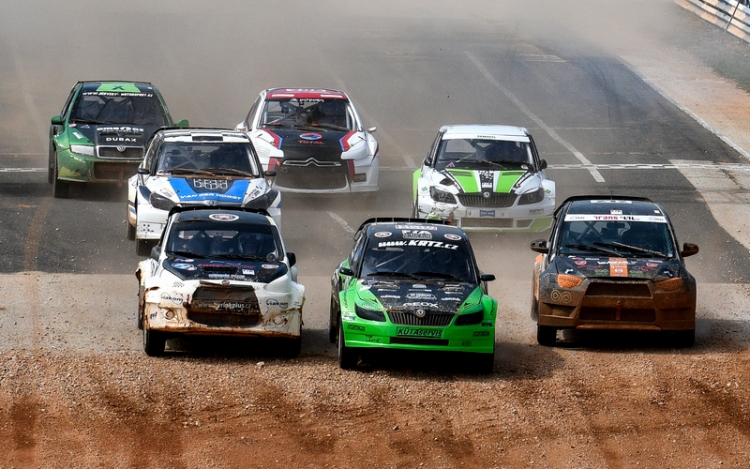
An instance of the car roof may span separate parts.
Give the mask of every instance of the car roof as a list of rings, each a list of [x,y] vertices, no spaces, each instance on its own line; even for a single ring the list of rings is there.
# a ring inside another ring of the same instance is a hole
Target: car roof
[[[248,136],[242,132],[229,129],[197,128],[172,128],[168,129],[163,129],[159,131],[165,141],[172,142],[184,142],[188,143],[197,142],[213,142],[236,143],[246,143],[250,141]]]
[[[192,221],[205,221],[220,224],[226,222],[227,226],[238,222],[247,224],[272,225],[270,217],[265,210],[241,209],[222,209],[202,207],[176,207],[170,211],[170,217],[176,216],[175,221],[181,222]],[[221,216],[237,217],[236,219],[230,220],[220,220]]]
[[[269,99],[288,98],[311,99],[338,99],[349,100],[348,96],[343,91],[321,88],[274,88],[266,90],[266,98]]]
[[[528,131],[522,127],[499,125],[474,124],[472,125],[446,125],[441,127],[440,132],[443,134],[442,139],[455,139],[462,138],[496,140],[529,141]]]
[[[437,235],[441,236],[445,234],[455,234],[461,236],[465,241],[466,237],[465,232],[460,228],[450,224],[446,221],[440,220],[429,220],[409,218],[371,218],[362,223],[358,231],[365,230],[367,237],[375,236],[379,233],[385,231],[411,230],[428,231]],[[402,238],[398,234],[393,238]]]
[[[664,210],[659,205],[644,197],[622,196],[613,195],[609,196],[576,196],[566,199],[560,207],[567,207],[565,214],[574,214],[609,215],[615,212],[620,215],[649,216],[661,216],[665,215]]]
[[[91,92],[99,91],[100,92],[112,92],[129,93],[149,92],[154,90],[155,88],[150,82],[132,81],[108,80],[101,80],[97,81],[81,81],[82,91]]]

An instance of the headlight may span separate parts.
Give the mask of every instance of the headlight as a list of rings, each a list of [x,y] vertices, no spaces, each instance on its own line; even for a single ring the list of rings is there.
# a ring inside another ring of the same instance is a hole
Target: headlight
[[[456,202],[454,195],[446,191],[438,189],[434,187],[430,187],[430,195],[434,201],[444,203],[455,204]]]
[[[544,192],[544,188],[540,187],[536,190],[528,193],[523,194],[520,196],[518,204],[521,205],[533,204],[541,202],[544,198],[545,193]]]
[[[150,202],[153,207],[161,210],[168,211],[177,205],[173,201],[168,198],[164,196],[159,194],[153,193],[150,197]]]
[[[557,282],[560,287],[569,289],[574,288],[578,286],[583,282],[582,278],[569,275],[565,274],[557,274]]]
[[[457,316],[455,323],[456,326],[469,325],[473,325],[480,324],[484,317],[484,311],[478,311],[478,312],[466,314],[462,314]]]
[[[676,277],[677,278],[672,278],[655,282],[655,286],[659,289],[666,291],[673,291],[683,287],[684,284],[682,278]]]
[[[355,304],[355,311],[358,317],[369,320],[374,321],[381,322],[385,322],[385,315],[383,311],[379,311],[363,308]]]
[[[71,145],[70,148],[71,152],[83,155],[90,156],[95,156],[95,147],[92,145]]]

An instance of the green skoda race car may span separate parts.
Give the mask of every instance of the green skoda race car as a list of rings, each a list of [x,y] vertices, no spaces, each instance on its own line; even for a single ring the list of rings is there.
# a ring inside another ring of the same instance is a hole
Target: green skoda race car
[[[53,185],[54,198],[67,197],[71,183],[113,182],[122,183],[134,174],[144,155],[144,147],[154,132],[160,128],[176,126],[187,127],[188,121],[173,122],[159,91],[148,82],[96,81],[81,81],[74,85],[60,114],[51,118],[49,150],[48,182]]]
[[[355,368],[361,352],[367,349],[391,349],[466,352],[472,357],[472,367],[487,373],[493,370],[497,301],[487,295],[487,282],[495,279],[494,275],[484,274],[479,270],[467,235],[459,228],[442,221],[430,221],[419,219],[374,218],[364,222],[356,232],[352,252],[336,269],[332,278],[332,290],[330,303],[329,336],[332,343],[337,343],[340,368]]]

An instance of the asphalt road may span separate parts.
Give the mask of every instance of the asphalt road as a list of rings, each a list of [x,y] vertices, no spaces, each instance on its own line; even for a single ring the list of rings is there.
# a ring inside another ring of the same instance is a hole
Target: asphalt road
[[[125,239],[126,189],[108,186],[77,188],[70,199],[53,199],[46,172],[49,118],[58,113],[73,83],[83,79],[151,80],[162,92],[175,119],[188,118],[193,126],[232,127],[243,119],[260,89],[274,86],[329,87],[346,90],[355,101],[367,126],[376,126],[381,149],[381,191],[375,196],[283,197],[283,232],[288,248],[297,254],[301,282],[310,278],[308,323],[323,329],[327,318],[326,279],[351,246],[352,231],[368,216],[408,216],[411,210],[411,177],[442,124],[497,123],[528,127],[549,167],[548,175],[557,182],[558,202],[575,193],[645,195],[664,205],[675,223],[680,241],[699,243],[702,252],[687,263],[701,283],[749,283],[750,265],[746,250],[715,221],[699,193],[678,170],[660,168],[672,160],[746,163],[736,152],[657,93],[614,56],[580,36],[563,21],[537,15],[514,2],[448,2],[428,5],[417,2],[296,2],[274,3],[169,1],[89,2],[67,5],[45,0],[4,0],[0,22],[0,273],[38,272],[83,275],[132,275],[139,260],[133,243]],[[528,242],[548,233],[503,235],[483,234],[471,235],[483,270],[498,275],[497,285],[530,277],[533,256]],[[133,298],[137,285],[116,279],[103,293]],[[622,169],[622,164],[644,163],[644,168]]]

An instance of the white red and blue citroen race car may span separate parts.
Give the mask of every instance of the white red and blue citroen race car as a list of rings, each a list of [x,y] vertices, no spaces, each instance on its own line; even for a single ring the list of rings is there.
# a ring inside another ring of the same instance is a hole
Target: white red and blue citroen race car
[[[248,133],[264,168],[276,171],[275,188],[289,192],[326,193],[378,191],[379,161],[378,157],[379,145],[371,134],[376,128],[365,129],[359,115],[350,99],[344,92],[326,89],[308,89],[274,88],[262,91],[250,110],[247,117],[236,129]]]
[[[176,206],[210,206],[237,207],[266,210],[280,227],[281,196],[268,179],[274,173],[264,171],[249,139],[244,133],[232,130],[210,129],[164,129],[155,133],[148,145],[145,156],[135,175],[129,179],[127,221],[127,238],[136,241],[136,250],[139,255],[146,256],[163,231],[169,211]]]

